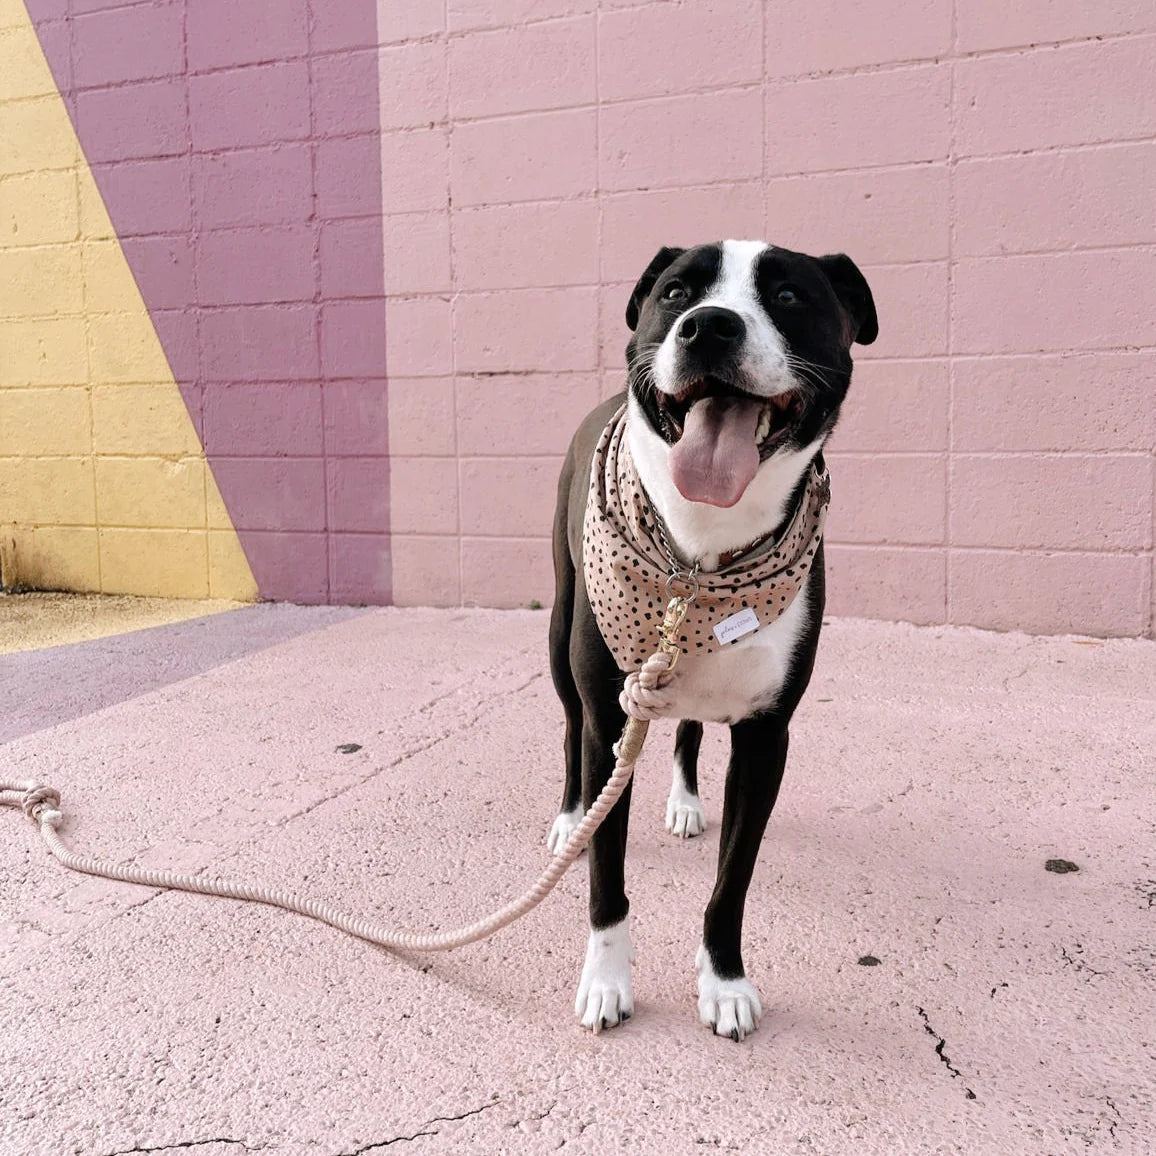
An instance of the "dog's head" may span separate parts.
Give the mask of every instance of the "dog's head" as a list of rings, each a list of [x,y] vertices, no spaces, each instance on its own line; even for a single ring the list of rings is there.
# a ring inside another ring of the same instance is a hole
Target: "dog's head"
[[[851,377],[851,343],[869,344],[877,337],[877,319],[871,291],[856,265],[844,254],[814,257],[753,241],[728,241],[687,249],[663,248],[638,280],[625,315],[633,334],[627,348],[630,390],[653,429],[671,446],[670,469],[676,485],[686,499],[726,507],[736,504],[764,462],[783,451],[810,445],[831,432]]]

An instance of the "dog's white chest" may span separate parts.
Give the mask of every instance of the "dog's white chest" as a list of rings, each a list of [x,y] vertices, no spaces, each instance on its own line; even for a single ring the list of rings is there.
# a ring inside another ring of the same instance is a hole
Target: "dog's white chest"
[[[774,704],[790,670],[790,664],[809,614],[807,593],[810,577],[790,607],[775,621],[709,654],[683,656],[677,665],[666,695],[671,704],[668,717],[720,723],[736,722]]]

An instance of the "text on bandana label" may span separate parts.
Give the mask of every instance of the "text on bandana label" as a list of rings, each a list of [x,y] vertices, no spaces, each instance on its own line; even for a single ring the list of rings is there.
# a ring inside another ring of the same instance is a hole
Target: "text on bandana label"
[[[724,644],[735,641],[757,629],[760,624],[756,613],[751,608],[745,608],[737,613],[728,617],[713,627],[713,632],[719,643]]]

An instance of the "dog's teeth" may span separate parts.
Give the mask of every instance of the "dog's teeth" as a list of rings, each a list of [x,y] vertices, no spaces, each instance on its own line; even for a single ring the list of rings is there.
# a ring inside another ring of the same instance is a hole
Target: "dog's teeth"
[[[761,411],[760,418],[756,433],[756,440],[759,444],[768,436],[771,426],[771,406],[765,405]]]

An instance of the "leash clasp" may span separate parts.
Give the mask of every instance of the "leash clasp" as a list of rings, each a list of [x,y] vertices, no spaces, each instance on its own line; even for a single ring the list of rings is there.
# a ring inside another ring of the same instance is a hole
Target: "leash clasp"
[[[663,621],[659,630],[660,636],[659,649],[668,659],[667,671],[673,669],[682,653],[679,632],[692,604],[699,594],[698,567],[697,562],[690,571],[675,570],[665,579],[664,592],[668,599]]]

